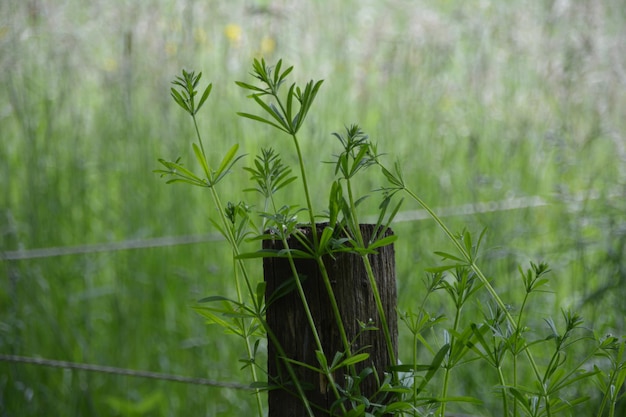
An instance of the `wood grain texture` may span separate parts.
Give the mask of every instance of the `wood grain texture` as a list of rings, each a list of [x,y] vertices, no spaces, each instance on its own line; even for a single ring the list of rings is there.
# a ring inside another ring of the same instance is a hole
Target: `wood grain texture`
[[[355,339],[351,353],[367,352],[371,355],[368,360],[357,365],[356,372],[360,372],[364,367],[373,366],[381,378],[390,364],[382,330],[367,331],[360,334],[361,328],[359,322],[373,321],[375,327],[380,328],[379,316],[362,259],[358,254],[342,253],[323,258],[349,341]],[[300,297],[295,289],[271,304],[267,311],[267,322],[276,335],[289,358],[319,367],[315,352],[316,348],[312,331],[308,324]],[[343,346],[324,283],[315,261],[307,259],[296,259],[296,266],[328,362],[330,363],[337,352],[344,352]],[[394,252],[393,244],[379,249],[377,253],[368,256],[376,279],[390,330],[395,351],[397,356],[397,317],[395,309],[397,300]],[[316,416],[329,416],[327,411],[335,400],[325,377],[303,367],[295,367],[298,377],[305,387],[309,401],[316,406]],[[305,412],[301,400],[285,390],[271,390],[269,394],[269,417],[304,416]],[[266,282],[266,296],[268,300],[280,285],[293,277],[287,258],[264,258],[264,274]],[[288,375],[273,345],[268,343],[268,367],[270,376],[292,388]],[[368,397],[375,393],[378,385],[374,375],[369,375],[361,385],[362,394]],[[360,228],[366,242],[371,235],[375,225],[365,224]],[[264,241],[264,249],[282,249],[280,241]],[[333,375],[338,384],[345,384],[345,374]],[[288,243],[291,248],[303,248],[293,237]],[[319,235],[326,224],[317,224]],[[310,228],[301,230],[310,237]]]

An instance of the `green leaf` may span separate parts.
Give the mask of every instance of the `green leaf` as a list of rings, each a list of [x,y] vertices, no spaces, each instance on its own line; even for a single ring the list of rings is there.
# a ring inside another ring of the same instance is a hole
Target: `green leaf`
[[[193,143],[192,146],[197,160],[200,164],[202,167],[207,179],[210,184],[212,181],[212,177],[206,159],[201,150],[199,146],[195,143]]]
[[[282,65],[282,59],[279,59],[279,60],[276,64],[273,70],[274,72],[274,82],[276,85],[279,81],[280,69]]]
[[[320,80],[313,85],[313,81],[311,81],[305,86],[305,91],[300,99],[301,103],[301,107],[298,116],[297,124],[293,128],[293,134],[297,133],[304,121],[313,101],[317,94],[324,80]]]
[[[212,84],[209,84],[206,88],[201,98],[200,102],[199,102],[195,111],[195,113],[197,113],[209,96],[212,89]]]
[[[417,411],[411,403],[400,401],[386,405],[383,412],[388,413],[389,413],[397,411],[406,410],[413,410]],[[412,392],[408,389],[406,389],[405,393],[409,393]]]
[[[222,170],[220,172],[213,180],[214,184],[218,183],[223,177],[229,173],[232,167],[238,160],[242,159],[245,155],[240,155],[230,162],[229,166]]]
[[[392,235],[379,239],[368,246],[367,249],[372,250],[381,247],[389,245],[396,241],[398,237],[397,235]]]
[[[224,238],[228,239],[229,237],[224,230],[221,225],[218,224],[214,219],[210,218],[209,220],[213,225],[220,233]]]
[[[292,119],[292,114],[293,102],[295,83],[291,85],[287,95],[286,113],[285,116],[287,120],[286,120],[289,125],[289,127],[290,131],[294,131],[295,121],[295,117],[293,121]]]
[[[597,375],[600,371],[597,370],[593,371],[583,371],[579,373],[575,376],[571,378],[572,372],[568,373],[565,378],[561,379],[561,374],[556,371],[553,377],[553,381],[551,391],[556,392],[566,387],[576,383],[587,378]],[[561,367],[560,370],[564,370]]]
[[[431,273],[439,273],[451,270],[461,266],[462,265],[455,264],[451,264],[453,265],[445,265],[425,268],[425,271]]]
[[[465,245],[466,253],[471,256],[473,252],[472,238],[470,232],[466,230],[463,234],[462,237],[462,241],[463,241]]]
[[[203,186],[209,186],[206,182],[187,169],[182,165],[175,162],[171,162],[161,159],[157,160],[168,169],[167,171],[163,170],[154,171],[163,175],[170,175],[180,177],[167,181],[167,183],[175,182],[180,181],[189,183],[194,185]]]
[[[399,162],[395,162],[394,166],[396,173],[395,175],[383,166],[381,164],[381,169],[384,175],[391,184],[401,189],[405,188],[402,176],[401,175],[400,166]]]
[[[384,220],[389,204],[391,200],[391,195],[387,195],[383,200],[379,206],[379,216],[376,223],[375,230],[373,234],[374,238],[376,238],[379,236],[384,236],[390,225],[395,218],[404,200],[403,198],[401,199],[392,211],[384,225],[382,224]]]
[[[262,281],[257,284],[256,291],[257,305],[262,307],[265,296],[266,286],[266,281]]]
[[[366,417],[365,410],[365,404],[359,404],[358,406],[353,409],[350,410],[343,416],[348,417]]]
[[[472,345],[471,338],[473,334],[473,329],[470,327],[466,327],[464,331],[460,333],[452,328],[449,332],[454,336],[455,340],[450,351],[449,358],[449,365],[458,363],[469,351],[469,349]]]
[[[223,172],[224,172],[231,162],[236,154],[239,147],[239,145],[238,144],[234,144],[229,150],[224,157],[221,162],[216,172],[216,177],[221,177]]]
[[[287,133],[289,133],[289,131],[287,130],[282,126],[270,121],[270,120],[264,118],[259,116],[247,113],[239,112],[237,114],[242,117],[249,118],[249,119],[268,124],[274,127]]]
[[[298,179],[294,176],[288,178],[281,182],[282,179],[289,175],[290,175],[290,171],[286,172],[275,180],[275,186],[272,190],[272,192],[275,192],[283,188],[292,182]]]
[[[452,260],[463,263],[465,263],[467,262],[463,259],[459,257],[446,252],[436,251],[433,253],[435,254],[442,257],[444,259]]]
[[[310,365],[304,362],[299,361],[289,358],[285,357],[281,357],[281,359],[292,364],[311,370],[317,373],[323,374],[324,372],[320,369]],[[316,353],[317,355],[317,350]]]
[[[430,368],[424,377],[424,378],[418,389],[420,393],[426,386],[434,376],[437,371],[441,366],[450,348],[450,344],[446,344],[442,346],[433,359],[431,363]]]
[[[479,355],[486,360],[491,364],[495,366],[496,359],[491,349],[491,346],[489,345],[483,335],[488,331],[489,327],[485,325],[479,326],[472,322],[471,327],[472,331],[478,342],[478,343],[483,350],[479,349],[476,345],[472,344],[469,346],[475,353]]]
[[[339,204],[343,201],[342,192],[342,188],[338,181],[334,181],[331,186],[330,194],[329,199],[329,224],[331,228],[334,228],[338,219],[338,216],[341,209]]]
[[[161,163],[167,168],[174,173],[178,173],[179,172],[185,175],[198,178],[190,171],[186,169],[183,165],[176,162],[167,161],[162,159],[159,159],[160,164]]]
[[[261,107],[270,115],[277,121],[281,129],[288,133],[291,133],[291,129],[285,122],[283,115],[279,111],[273,104],[269,104],[265,103],[258,95],[252,95],[252,97],[257,103]]]
[[[296,277],[291,277],[280,284],[274,291],[270,296],[266,302],[266,306],[270,305],[277,300],[287,295],[296,289]],[[303,276],[299,276],[298,279],[302,282],[307,278]]]
[[[319,363],[322,370],[324,370],[328,369],[328,365],[327,360],[323,352],[316,350],[315,352],[317,359],[318,363]]]
[[[208,324],[216,324],[228,330],[233,331],[233,327],[231,323],[219,316],[219,315],[208,309],[194,308],[198,313],[208,320]]]
[[[231,299],[223,296],[215,295],[217,296],[211,296],[203,298],[199,300],[198,299],[198,303],[206,303],[220,301],[224,301],[232,303],[236,305],[240,305],[241,304],[236,301]]]
[[[531,410],[528,398],[524,395],[521,391],[514,387],[509,387],[508,389],[517,401],[520,406],[525,410],[528,415],[533,415],[533,411]]]
[[[332,238],[334,233],[334,229],[330,226],[326,226],[323,231],[319,241],[318,255],[322,255],[327,252],[327,247]]]
[[[260,93],[265,94],[269,94],[269,92],[268,91],[248,83],[243,82],[239,81],[234,82],[240,87],[246,89],[254,91]]]
[[[345,355],[341,352],[336,352],[331,363],[330,367],[331,369],[336,367],[339,363],[343,357]]]
[[[294,68],[295,67],[291,66],[285,70],[281,75],[278,81],[280,83],[282,83],[287,76],[287,75],[291,73]],[[279,64],[282,64],[282,60],[279,60],[278,64],[277,63],[277,68],[281,68]],[[278,72],[278,69],[275,71]]]
[[[182,96],[175,88],[171,88],[171,94],[176,103],[180,106],[186,111],[191,114],[191,110],[188,106],[186,101]]]
[[[367,353],[361,353],[352,356],[344,360],[340,363],[331,369],[331,372],[333,372],[340,368],[345,367],[356,364],[357,363],[362,362],[368,359],[370,355]]]

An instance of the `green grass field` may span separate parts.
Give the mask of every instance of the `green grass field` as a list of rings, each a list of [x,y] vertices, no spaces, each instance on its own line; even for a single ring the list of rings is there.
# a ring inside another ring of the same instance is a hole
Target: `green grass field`
[[[213,82],[213,92],[198,118],[214,161],[236,142],[250,164],[261,146],[273,145],[290,165],[297,162],[285,137],[234,114],[255,109],[234,81],[247,80],[254,57],[295,65],[294,80],[325,79],[301,137],[318,209],[321,213],[333,172],[326,163],[337,149],[331,133],[357,122],[377,143],[389,162],[400,159],[410,186],[443,215],[453,231],[488,229],[480,265],[511,305],[519,301],[517,266],[546,260],[552,268],[550,290],[533,311],[538,328],[547,315],[558,321],[562,307],[577,310],[597,333],[624,334],[626,265],[626,10],[620,0],[592,1],[359,1],[167,1],[137,2],[9,0],[0,3],[0,330],[0,354],[94,364],[246,384],[249,373],[238,370],[244,351],[239,341],[206,324],[191,308],[202,296],[233,294],[229,248],[214,240],[178,245],[177,237],[210,235],[216,232],[208,219],[213,214],[207,193],[191,187],[167,185],[153,172],[160,157],[192,162],[193,126],[169,96],[170,81],[183,69],[203,71],[203,82]],[[251,391],[0,361],[0,416],[237,416],[254,415],[254,400]],[[418,207],[408,202],[402,207],[405,220],[395,223],[400,311],[416,305],[422,298],[424,269],[441,263],[432,252],[450,247],[433,222],[419,219]],[[248,177],[240,164],[226,180],[225,200],[250,199]],[[472,375],[459,373],[451,389],[459,395],[488,395],[491,387]],[[497,401],[485,400],[485,407],[464,411],[497,416]],[[487,202],[509,202],[514,208],[494,205],[492,211],[478,210]],[[579,408],[581,415],[591,415],[593,400]],[[362,191],[380,187],[374,178]],[[453,214],[457,207],[472,208],[465,214]],[[169,236],[171,244],[150,244]],[[259,263],[255,264],[256,277],[263,279]],[[410,343],[401,327],[402,344]]]

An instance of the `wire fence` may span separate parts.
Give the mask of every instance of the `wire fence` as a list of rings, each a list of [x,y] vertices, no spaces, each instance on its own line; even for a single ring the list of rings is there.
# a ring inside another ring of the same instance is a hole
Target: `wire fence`
[[[26,364],[30,364],[47,367],[78,370],[124,376],[159,380],[223,388],[243,390],[253,390],[249,386],[237,383],[229,382],[221,382],[200,378],[188,377],[168,374],[130,369],[83,363],[72,362],[30,357],[0,354],[0,361]]]
[[[10,251],[0,254],[5,261],[25,260],[82,254],[140,249],[202,243],[223,240],[222,235],[214,234],[204,234],[129,240],[107,243]],[[11,355],[0,354],[0,361],[18,363],[57,368],[69,369],[175,382],[241,390],[248,390],[253,389],[248,386],[232,382],[221,382],[200,378],[180,376],[154,372],[112,367],[93,364],[71,362],[48,359]],[[551,202],[539,196],[530,196],[503,200],[466,204],[457,206],[440,208],[434,210],[442,217],[464,216],[478,214],[550,206]],[[565,204],[569,210],[580,210],[583,202],[600,198],[600,193],[591,191],[575,196],[570,196]],[[430,216],[426,210],[400,211],[396,217],[393,223],[427,220]],[[619,193],[610,193],[604,197],[615,198]],[[373,217],[364,221],[376,221]]]
[[[135,249],[141,249],[192,244],[221,240],[222,236],[215,233],[213,234],[208,234],[176,236],[129,240],[114,242],[72,246],[54,247],[34,249],[10,251],[4,252],[1,256],[6,260],[24,260],[72,255],[119,251]]]
[[[137,239],[114,242],[72,246],[54,247],[34,249],[25,249],[3,252],[2,257],[6,260],[24,260],[83,254],[163,247],[218,241],[224,238],[219,234],[204,234]],[[446,207],[435,209],[439,216],[443,217],[462,216],[493,212],[505,211],[529,208],[536,208],[550,205],[550,202],[539,196],[531,196],[501,200],[468,204],[450,207]],[[395,218],[394,223],[426,220],[431,216],[424,210],[400,211]],[[376,222],[376,217],[366,218],[364,222]],[[598,198],[597,194],[591,198]]]

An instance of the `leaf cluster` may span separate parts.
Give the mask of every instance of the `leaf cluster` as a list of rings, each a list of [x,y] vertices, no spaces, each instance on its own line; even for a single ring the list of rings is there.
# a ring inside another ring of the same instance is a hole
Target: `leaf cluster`
[[[261,61],[254,59],[252,76],[261,81],[263,88],[241,81],[237,81],[236,85],[253,92],[249,96],[266,112],[265,117],[239,111],[240,116],[270,125],[291,135],[296,135],[302,125],[323,82],[322,80],[316,81],[310,80],[302,89],[293,82],[286,93],[285,106],[279,96],[280,90],[286,78],[293,71],[293,65],[281,72],[282,66],[282,60],[278,61],[275,67],[269,67],[263,58]],[[272,101],[265,103],[263,96],[270,96],[276,103]]]
[[[171,97],[193,120],[198,140],[191,145],[202,174],[196,174],[179,160],[158,160],[164,168],[154,171],[169,178],[167,183],[180,182],[209,189],[219,218],[210,220],[232,247],[233,273],[237,297],[212,296],[203,298],[195,310],[208,321],[243,339],[246,350],[242,368],[250,370],[260,416],[264,414],[259,394],[262,389],[283,389],[301,399],[309,417],[314,415],[302,382],[297,377],[294,368],[305,368],[318,373],[335,399],[328,413],[333,416],[446,415],[447,404],[464,403],[477,407],[482,401],[466,395],[450,395],[456,384],[455,374],[460,367],[478,366],[480,372],[492,372],[498,382],[494,389],[502,402],[501,416],[550,417],[567,413],[592,396],[579,395],[581,386],[592,379],[602,394],[598,417],[606,411],[613,417],[617,402],[622,399],[626,375],[624,353],[626,342],[610,335],[601,341],[583,327],[583,320],[577,313],[563,310],[562,326],[546,318],[547,336],[531,338],[539,332],[526,321],[526,312],[537,293],[547,292],[549,267],[546,263],[531,263],[527,271],[519,267],[522,301],[517,310],[505,302],[493,286],[495,280],[486,277],[477,265],[486,229],[476,238],[466,229],[454,235],[432,209],[406,185],[399,161],[388,167],[382,162],[382,154],[357,124],[348,125],[342,133],[332,133],[342,147],[332,162],[336,179],[330,184],[325,225],[319,233],[313,223],[321,216],[314,211],[308,188],[306,172],[297,136],[324,81],[308,81],[303,88],[294,83],[283,89],[294,67],[283,68],[282,59],[272,67],[263,60],[254,60],[252,75],[259,83],[236,82],[262,110],[260,115],[240,111],[239,116],[273,127],[293,137],[301,177],[295,176],[273,148],[262,149],[249,167],[244,167],[253,185],[243,191],[260,193],[265,205],[259,212],[245,202],[222,204],[216,187],[242,158],[235,143],[212,169],[195,118],[213,89],[211,83],[199,93],[201,73],[183,71],[172,83]],[[378,327],[362,322],[362,331],[383,331],[392,363],[396,364],[387,323],[368,257],[377,250],[396,241],[397,237],[387,233],[404,200],[392,200],[402,192],[428,212],[450,241],[455,249],[435,251],[443,263],[427,269],[424,298],[419,306],[400,315],[412,337],[409,363],[394,365],[380,373],[370,363],[368,348],[355,348],[357,336],[347,336],[324,261],[340,252],[351,252],[362,257],[379,315]],[[265,320],[266,309],[282,297],[300,298],[315,345],[315,364],[287,357]],[[314,260],[319,268],[343,345],[341,352],[324,352],[302,285],[306,278],[295,269],[294,260],[302,258]],[[352,183],[363,170],[378,166],[386,184],[381,186],[382,197],[372,238],[365,242],[360,232],[359,205],[370,195],[356,196]],[[255,283],[247,269],[247,259],[282,257],[290,262],[292,277],[266,298],[264,282]],[[264,337],[274,344],[289,375],[289,383],[273,377],[255,360]],[[306,196],[306,206],[279,202],[276,195],[299,180]],[[427,300],[435,293],[444,293],[453,314],[428,313]],[[241,247],[246,241],[281,240],[283,249],[242,252]],[[364,396],[361,387],[365,378],[376,378],[377,392]],[[305,234],[298,215],[305,211],[309,216],[310,235]],[[468,306],[477,307],[482,316],[464,314]],[[607,372],[596,363],[598,358],[610,364]],[[263,220],[259,230],[252,218],[255,213]],[[288,239],[296,239],[299,247],[289,247]],[[364,365],[357,374],[355,365]]]
[[[198,92],[196,89],[200,81],[202,75],[202,71],[196,75],[195,72],[188,72],[184,70],[182,72],[182,76],[177,76],[172,83],[180,89],[172,87],[170,91],[172,97],[176,103],[192,116],[195,116],[208,98],[212,89],[212,84],[208,84],[208,85],[203,92],[199,102],[196,103],[195,99]]]

